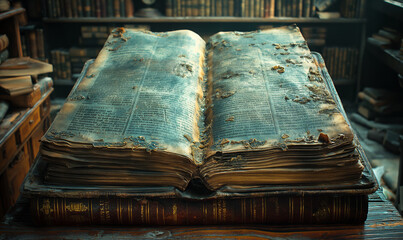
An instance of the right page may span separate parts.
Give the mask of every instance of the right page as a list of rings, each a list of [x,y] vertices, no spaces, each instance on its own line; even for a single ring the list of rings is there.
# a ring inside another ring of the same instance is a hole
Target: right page
[[[213,35],[208,44],[208,78],[206,99],[206,131],[207,137],[206,160],[200,172],[207,185],[213,190],[226,185],[242,188],[256,185],[275,184],[316,184],[328,182],[351,183],[359,180],[363,168],[353,145],[353,133],[334,101],[303,37],[296,25],[262,31],[246,33],[234,32],[224,32]]]

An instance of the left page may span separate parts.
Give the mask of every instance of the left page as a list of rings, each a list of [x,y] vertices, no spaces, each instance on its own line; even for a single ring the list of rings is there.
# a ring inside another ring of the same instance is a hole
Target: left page
[[[195,33],[185,30],[162,33],[155,33],[119,28],[112,32],[102,50],[81,81],[73,90],[47,133],[42,140],[44,145],[63,146],[70,148],[93,148],[134,149],[145,149],[149,151],[162,151],[180,155],[193,160],[191,147],[192,141],[198,141],[199,132],[197,123],[200,115],[200,107],[199,102],[202,97],[201,82],[203,75],[203,67],[205,42]]]

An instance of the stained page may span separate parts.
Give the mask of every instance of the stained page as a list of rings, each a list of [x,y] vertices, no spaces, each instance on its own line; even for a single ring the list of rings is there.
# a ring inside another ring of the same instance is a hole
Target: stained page
[[[208,97],[210,112],[207,116],[207,121],[211,127],[209,132],[211,151],[223,151],[249,149],[262,149],[279,146],[284,147],[295,144],[323,144],[319,141],[332,142],[352,142],[352,133],[344,118],[337,107],[326,85],[321,76],[304,39],[296,25],[257,32],[248,33],[228,32],[219,33],[213,36],[208,44],[208,63],[209,69],[208,78],[209,86]],[[317,140],[321,132],[321,139]]]
[[[193,141],[198,141],[199,132],[197,124],[200,114],[199,99],[203,98],[200,84],[203,74],[202,63],[204,59],[204,53],[205,43],[198,35],[190,31],[177,31],[157,34],[120,28],[115,30],[109,37],[104,47],[81,81],[72,92],[43,140],[46,143],[79,147],[102,147],[132,149],[143,148],[149,150],[161,150],[183,155],[192,159],[189,139]]]

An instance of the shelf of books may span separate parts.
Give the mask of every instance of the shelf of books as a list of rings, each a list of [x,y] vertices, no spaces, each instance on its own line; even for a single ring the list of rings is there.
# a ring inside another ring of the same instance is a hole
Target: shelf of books
[[[367,22],[362,18],[344,18],[322,19],[314,17],[303,18],[293,17],[279,17],[267,18],[245,17],[169,17],[147,18],[139,18],[135,17],[129,18],[124,18],[106,17],[104,18],[88,17],[70,18],[64,17],[59,18],[43,18],[44,22],[49,23],[163,23],[209,23],[213,22],[222,23],[332,23],[349,24],[354,23],[358,24]]]

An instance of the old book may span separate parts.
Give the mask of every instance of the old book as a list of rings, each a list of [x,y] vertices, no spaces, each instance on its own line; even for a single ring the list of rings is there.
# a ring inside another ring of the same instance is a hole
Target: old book
[[[31,76],[27,75],[29,76],[20,76],[12,77],[0,78],[0,93],[11,96],[18,96],[24,94],[29,93],[33,91],[33,87],[32,83]]]
[[[119,198],[139,196],[161,198],[221,199],[235,196],[253,201],[258,197],[277,197],[280,192],[291,198],[292,193],[301,196],[308,193],[321,195],[340,194],[364,195],[373,191],[376,185],[366,160],[356,142],[321,57],[311,53],[296,25],[257,32],[223,32],[212,36],[207,44],[196,34],[186,30],[162,33],[155,33],[119,28],[112,33],[96,60],[87,64],[61,111],[42,140],[41,157],[35,170],[39,173],[28,180],[24,187],[25,194],[31,197],[92,198],[105,196],[108,192]]]
[[[10,58],[0,65],[0,77],[7,76],[16,76],[31,75],[35,75],[52,72],[53,70],[52,65],[38,60],[33,59],[29,57],[24,57],[20,58]]]
[[[41,99],[42,95],[53,86],[53,82],[51,78],[47,77],[42,79],[37,83],[33,85],[33,91],[27,94],[20,95],[18,96],[14,96],[0,95],[0,99],[5,100],[11,103],[13,106],[18,107],[33,107],[37,101]]]

